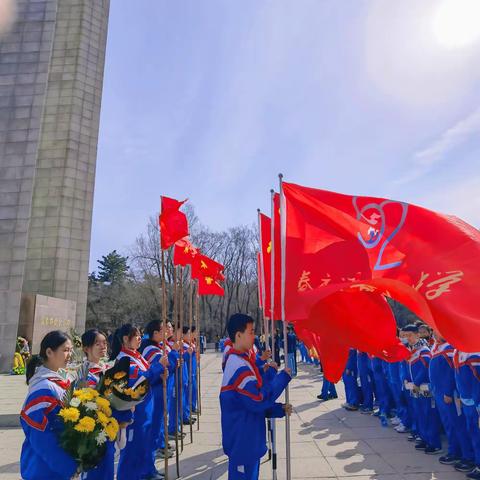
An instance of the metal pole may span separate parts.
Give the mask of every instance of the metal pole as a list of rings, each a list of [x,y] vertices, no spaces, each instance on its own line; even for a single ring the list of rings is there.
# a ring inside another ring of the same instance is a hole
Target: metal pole
[[[163,376],[163,404],[164,410],[163,414],[164,426],[164,440],[165,444],[164,451],[164,462],[165,478],[168,480],[168,423],[167,400],[167,384],[168,370],[166,367]],[[166,315],[166,291],[164,250],[161,249],[161,264],[162,278],[161,282],[162,288],[162,315],[163,327],[165,330],[167,316]],[[166,349],[166,343],[164,340],[163,351],[164,356],[168,355]]]
[[[201,375],[200,371],[201,357],[200,351],[197,344],[197,353],[196,351],[197,359],[197,430],[201,429],[200,428],[201,403]],[[198,284],[197,286],[195,298],[195,319],[197,335],[197,338],[200,338],[200,330],[199,309],[199,305]]]
[[[184,445],[183,422],[183,367],[184,363],[183,358],[183,316],[184,312],[183,309],[184,305],[183,290],[183,274],[182,267],[179,267],[180,275],[180,282],[179,293],[180,301],[179,305],[180,325],[181,346],[180,351],[180,358],[179,381],[179,405],[180,427],[181,449],[183,453]]]
[[[270,313],[271,327],[270,331],[271,337],[271,343],[272,355],[275,361],[275,326],[274,322],[275,302],[275,253],[274,230],[275,213],[274,206],[274,190],[271,188],[271,230],[270,234],[271,256],[271,276],[270,280],[271,284],[271,293]],[[276,442],[276,423],[275,419],[271,419],[272,443],[272,476],[273,480],[277,480],[277,465]]]
[[[193,442],[193,426],[192,421],[193,413],[192,409],[193,389],[193,357],[194,353],[193,344],[194,346],[192,329],[193,317],[193,284],[191,281],[189,292],[189,319],[190,341],[190,346],[192,350],[189,356],[189,365],[188,382],[189,392],[188,390],[189,398],[189,418],[190,438],[192,444]]]
[[[288,346],[287,325],[285,315],[285,304],[284,300],[285,296],[285,269],[286,265],[285,261],[286,247],[286,221],[285,200],[283,194],[283,175],[279,173],[280,199],[280,211],[281,253],[281,313],[283,325],[284,339],[284,348],[285,356],[288,356]],[[291,456],[290,433],[290,417],[287,412],[285,417],[286,447],[286,476],[287,480],[291,480]],[[287,385],[285,392],[285,402],[287,406],[289,403],[289,386]]]
[[[179,381],[178,372],[178,361],[175,367],[175,377],[174,381],[175,391],[175,449],[176,469],[177,477],[178,479],[180,476],[179,444],[178,431],[178,379]],[[175,265],[173,271],[174,295],[174,300],[172,320],[175,327],[177,322],[178,302],[177,268]],[[178,333],[177,335],[177,341],[178,339]]]

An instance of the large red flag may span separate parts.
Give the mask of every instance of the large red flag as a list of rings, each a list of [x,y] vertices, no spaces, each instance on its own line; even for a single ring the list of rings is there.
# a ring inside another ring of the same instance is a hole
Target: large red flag
[[[161,238],[161,248],[164,250],[169,248],[177,241],[189,235],[188,228],[188,222],[184,213],[179,210],[180,208],[186,201],[179,201],[168,197],[162,196],[161,199],[161,206],[162,210],[159,219]]]
[[[194,258],[200,251],[195,247],[186,239],[183,239],[176,242],[174,246],[174,250],[173,261],[174,265],[178,265],[183,266],[190,265],[194,262]]]
[[[271,241],[271,219],[260,212],[259,216],[260,228],[260,241],[262,265],[264,280],[264,295],[265,299],[264,312],[265,317],[271,318],[271,252],[272,248]]]
[[[480,334],[480,307],[475,296],[475,281],[480,275],[480,232],[458,218],[433,212],[420,207],[402,202],[378,198],[351,196],[283,183],[285,217],[285,310],[287,320],[303,320],[310,317],[312,307],[319,308],[318,302],[339,291],[369,294],[390,296],[405,305],[433,327],[438,329],[447,340],[463,351],[477,351]],[[353,307],[353,314],[358,317],[360,310]],[[351,296],[354,306],[357,296]],[[366,318],[362,311],[361,318]]]

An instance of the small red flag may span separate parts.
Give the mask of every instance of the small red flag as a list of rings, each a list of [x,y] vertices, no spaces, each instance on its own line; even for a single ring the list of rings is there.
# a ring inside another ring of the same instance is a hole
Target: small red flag
[[[281,239],[280,216],[280,195],[276,192],[273,196],[272,207],[272,245],[273,263],[271,273],[274,279],[274,283],[273,287],[274,291],[273,313],[273,317],[276,321],[282,319],[281,304],[281,266],[282,262],[281,249]]]
[[[159,220],[161,239],[161,248],[164,250],[169,248],[177,241],[189,235],[188,228],[188,222],[185,214],[178,209],[187,201],[180,201],[163,196],[161,197],[162,211]]]
[[[260,252],[257,252],[257,279],[258,293],[258,297],[259,309],[260,307],[263,311],[263,298],[264,292],[263,281],[263,276],[262,267],[261,256]]]
[[[271,252],[272,248],[271,241],[271,219],[260,212],[259,216],[260,228],[261,255],[263,276],[264,280],[264,294],[265,298],[264,313],[265,317],[271,318]]]
[[[173,261],[174,265],[178,265],[182,266],[191,265],[193,262],[195,257],[200,251],[195,247],[186,239],[182,239],[177,241],[174,246],[174,250]]]
[[[198,295],[203,296],[205,295],[224,296],[224,289],[217,280],[212,277],[207,275],[208,276],[198,276]]]
[[[208,277],[212,277],[215,281],[220,280],[224,280],[223,269],[224,271],[224,266],[205,255],[198,253],[194,258],[192,264],[192,268],[191,277],[194,279],[198,279]]]

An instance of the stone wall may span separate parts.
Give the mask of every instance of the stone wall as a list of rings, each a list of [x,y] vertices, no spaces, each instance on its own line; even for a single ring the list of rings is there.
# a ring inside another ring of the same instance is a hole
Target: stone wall
[[[9,369],[17,332],[22,291],[72,300],[77,303],[76,327],[82,329],[85,321],[88,266],[97,142],[109,5],[109,0],[19,0],[17,19],[11,31],[0,40],[0,372]]]

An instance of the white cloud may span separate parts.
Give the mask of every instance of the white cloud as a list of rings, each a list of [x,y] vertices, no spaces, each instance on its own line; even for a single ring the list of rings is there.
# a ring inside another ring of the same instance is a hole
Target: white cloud
[[[440,137],[427,147],[415,153],[407,174],[394,183],[403,184],[416,180],[431,171],[435,165],[444,160],[449,153],[466,142],[475,135],[480,133],[480,107],[478,109],[445,131]]]

